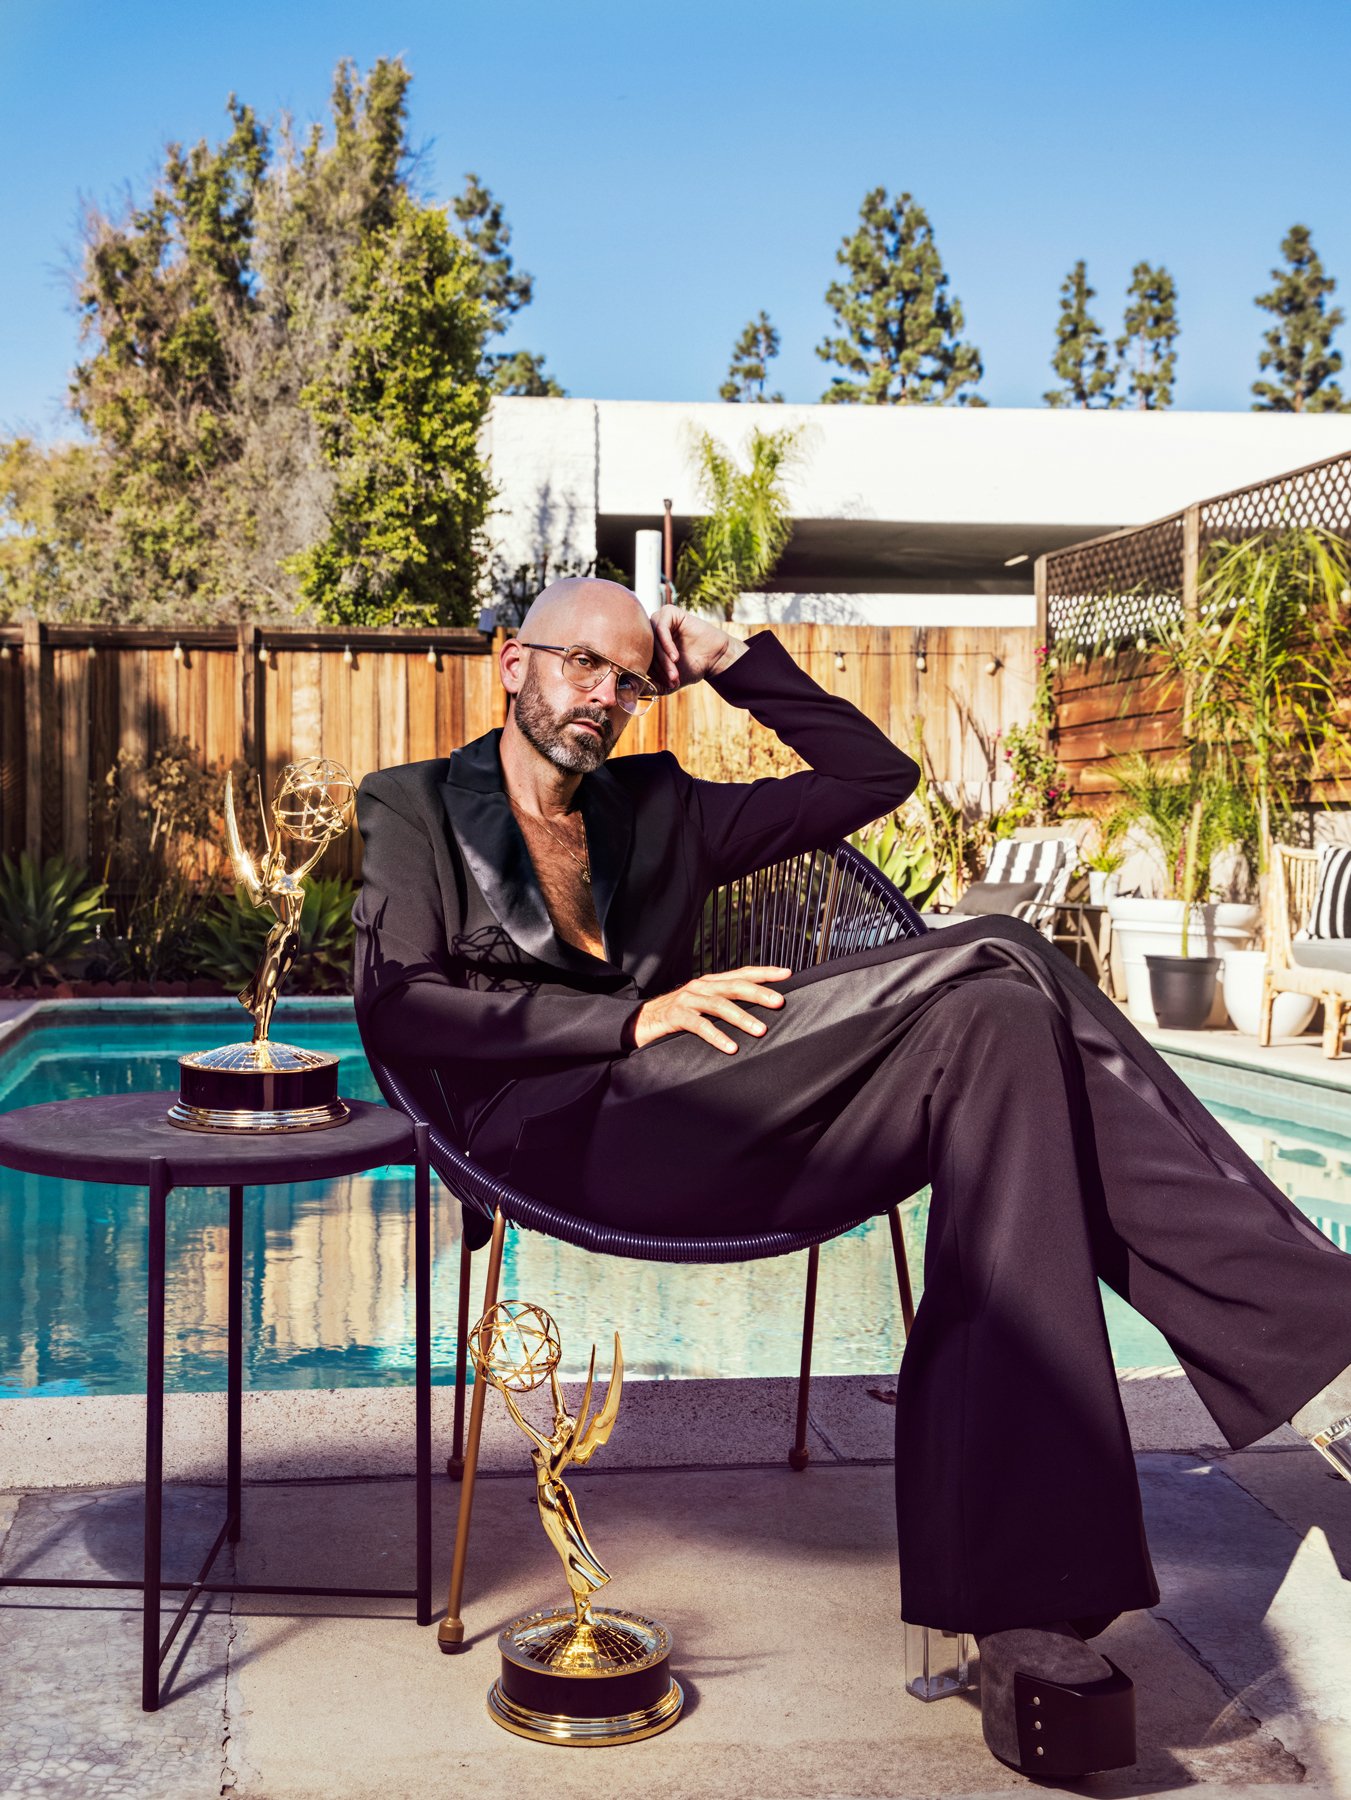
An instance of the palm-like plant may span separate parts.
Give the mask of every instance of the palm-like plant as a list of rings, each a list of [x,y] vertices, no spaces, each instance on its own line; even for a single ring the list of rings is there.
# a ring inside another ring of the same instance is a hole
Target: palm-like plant
[[[104,884],[88,881],[84,870],[57,854],[41,865],[25,851],[16,858],[0,857],[0,961],[16,986],[36,985],[40,980],[60,980],[60,963],[78,954],[94,940],[97,925],[111,914],[103,902]]]
[[[1346,792],[1336,765],[1351,756],[1351,731],[1344,710],[1351,679],[1351,571],[1346,544],[1315,528],[1301,528],[1235,543],[1217,542],[1208,553],[1199,583],[1196,618],[1162,618],[1155,623],[1159,648],[1188,695],[1188,737],[1249,796],[1254,817],[1260,891],[1265,912],[1271,844],[1278,821],[1289,816],[1309,779],[1328,772]]]
[[[698,433],[692,450],[701,498],[708,511],[695,522],[679,558],[675,582],[682,604],[692,610],[709,612],[731,622],[741,593],[763,587],[786,547],[793,525],[784,481],[801,456],[801,434],[793,429],[767,431],[756,427],[747,440],[749,467],[743,468],[728,449],[708,432]]]
[[[1232,843],[1249,840],[1252,832],[1252,806],[1244,790],[1194,751],[1189,757],[1163,765],[1140,751],[1113,761],[1108,768],[1120,797],[1112,815],[1113,837],[1118,837],[1132,823],[1138,822],[1155,840],[1163,856],[1168,899],[1184,901],[1181,955],[1187,956],[1188,928],[1192,908],[1208,897],[1212,856]]]

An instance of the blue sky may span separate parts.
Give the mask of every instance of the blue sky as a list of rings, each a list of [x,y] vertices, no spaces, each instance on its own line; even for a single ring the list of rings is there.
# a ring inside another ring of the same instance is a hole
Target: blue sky
[[[866,189],[911,190],[925,206],[987,372],[981,391],[992,405],[1037,405],[1047,385],[1060,282],[1076,257],[1087,258],[1100,323],[1114,333],[1134,261],[1165,261],[1178,279],[1182,325],[1178,405],[1245,410],[1263,323],[1251,297],[1266,287],[1286,228],[1305,221],[1344,300],[1351,291],[1351,218],[1346,177],[1351,101],[1351,5],[1243,0],[929,0],[780,0],[780,4],[488,3],[276,0],[192,6],[135,0],[0,0],[0,141],[6,170],[0,300],[0,427],[55,435],[78,334],[67,296],[82,196],[106,205],[148,187],[165,140],[221,136],[231,89],[265,115],[321,116],[336,60],[402,53],[412,70],[412,137],[426,152],[420,180],[429,196],[447,198],[472,167],[504,202],[519,263],[536,276],[536,299],[509,341],[539,349],[572,394],[617,398],[714,399],[737,331],[762,306],[783,333],[776,379],[790,400],[819,399],[830,373],[812,351],[831,323],[823,295]]]

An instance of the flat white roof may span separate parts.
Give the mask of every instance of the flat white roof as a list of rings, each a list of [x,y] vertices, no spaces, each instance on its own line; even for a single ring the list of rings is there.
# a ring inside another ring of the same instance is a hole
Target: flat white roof
[[[1083,532],[1146,521],[1198,499],[1351,449],[1351,416],[1333,415],[834,405],[773,405],[508,398],[494,401],[493,434],[503,448],[569,440],[570,461],[580,452],[593,466],[595,515],[655,522],[668,495],[679,517],[700,511],[688,445],[703,430],[738,448],[753,427],[801,426],[806,455],[791,488],[795,518],[927,524],[1083,527]]]

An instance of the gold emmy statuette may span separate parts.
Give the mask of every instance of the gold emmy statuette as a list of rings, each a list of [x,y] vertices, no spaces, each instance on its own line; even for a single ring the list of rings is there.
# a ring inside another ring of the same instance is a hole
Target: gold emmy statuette
[[[192,1130],[267,1133],[339,1126],[350,1114],[337,1095],[338,1058],[271,1040],[269,1030],[278,992],[296,957],[305,878],[331,843],[349,829],[354,815],[355,786],[343,766],[319,757],[286,764],[278,776],[271,805],[271,832],[264,812],[265,853],[259,866],[243,843],[238,825],[231,778],[227,775],[224,802],[227,842],[236,877],[256,906],[275,915],[258,967],[238,998],[255,1022],[251,1040],[180,1058],[180,1098],[167,1115],[171,1123]],[[287,866],[292,845],[301,852],[296,867]]]
[[[624,1368],[619,1337],[615,1336],[613,1371],[604,1405],[588,1420],[595,1370],[595,1347],[581,1402],[574,1416],[568,1411],[557,1375],[561,1352],[557,1328],[547,1311],[524,1302],[508,1301],[491,1307],[472,1329],[469,1342],[476,1372],[501,1392],[511,1417],[530,1442],[540,1522],[561,1560],[572,1597],[571,1606],[516,1618],[500,1632],[501,1673],[488,1696],[489,1715],[507,1730],[536,1741],[573,1746],[613,1745],[654,1735],[674,1724],[683,1706],[683,1691],[668,1671],[672,1640],[666,1628],[637,1614],[591,1607],[591,1595],[611,1579],[584,1534],[574,1496],[562,1478],[570,1464],[584,1465],[609,1438],[618,1415]],[[538,1430],[522,1413],[515,1399],[548,1381],[555,1412],[551,1434]]]

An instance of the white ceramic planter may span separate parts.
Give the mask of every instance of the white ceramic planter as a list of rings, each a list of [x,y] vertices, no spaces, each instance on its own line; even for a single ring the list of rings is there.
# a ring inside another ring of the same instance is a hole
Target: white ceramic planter
[[[1108,899],[1116,893],[1119,880],[1119,870],[1108,871],[1096,870],[1089,870],[1087,874],[1089,904],[1096,906],[1106,905]]]
[[[1149,953],[1181,955],[1183,905],[1180,901],[1112,896],[1106,901],[1113,928],[1113,957],[1124,974],[1128,1013],[1138,1024],[1156,1025],[1145,955]],[[1257,905],[1222,902],[1193,906],[1188,935],[1189,955],[1223,955],[1230,950],[1248,950],[1258,930],[1260,915]],[[1222,989],[1217,985],[1215,1005],[1206,1024],[1224,1025],[1226,1016]]]
[[[1261,999],[1266,952],[1258,949],[1225,950],[1221,980],[1224,1002],[1231,1021],[1237,1030],[1255,1037],[1259,1032]],[[1315,997],[1292,993],[1279,993],[1275,999],[1272,1022],[1272,1037],[1298,1035],[1308,1026],[1319,1003]]]

